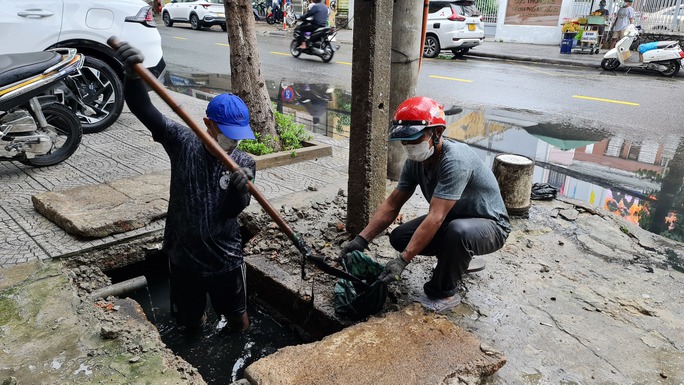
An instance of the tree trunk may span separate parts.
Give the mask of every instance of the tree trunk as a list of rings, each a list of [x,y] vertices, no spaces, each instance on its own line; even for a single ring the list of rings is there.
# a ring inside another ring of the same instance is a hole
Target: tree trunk
[[[249,109],[250,115],[250,124],[253,130],[263,138],[269,135],[274,138],[279,138],[275,125],[275,120],[269,95],[265,82],[261,74],[259,57],[251,2],[244,0],[226,0],[225,5],[228,40],[230,47],[230,61],[232,92],[244,100]],[[280,140],[275,140],[275,151],[280,150]]]
[[[389,115],[391,119],[398,105],[405,100],[414,96],[419,72],[419,61],[422,54],[421,39],[423,12],[424,5],[422,1],[399,1],[394,4],[393,10],[392,33],[392,47],[390,93]],[[387,177],[393,181],[398,181],[406,157],[400,141],[388,141]]]

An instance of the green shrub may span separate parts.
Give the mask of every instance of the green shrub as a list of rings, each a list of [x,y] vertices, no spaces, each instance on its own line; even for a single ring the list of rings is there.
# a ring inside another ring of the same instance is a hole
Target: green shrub
[[[276,130],[279,136],[281,151],[289,151],[298,149],[302,147],[302,141],[310,140],[312,136],[309,132],[304,129],[304,125],[295,122],[293,116],[281,113],[274,109],[274,113],[276,125]],[[241,150],[254,155],[266,155],[274,152],[276,139],[269,135],[262,138],[258,133],[255,133],[256,140],[245,140],[241,141],[238,147]],[[296,156],[296,152],[292,151],[295,154],[291,156]]]

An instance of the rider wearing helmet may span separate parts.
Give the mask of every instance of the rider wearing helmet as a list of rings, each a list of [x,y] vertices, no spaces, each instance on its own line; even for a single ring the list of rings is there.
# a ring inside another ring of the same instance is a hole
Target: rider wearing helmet
[[[343,247],[341,257],[354,250],[363,251],[374,238],[392,224],[399,214],[402,207],[419,187],[424,197],[429,203],[429,212],[399,226],[390,233],[390,243],[400,254],[388,263],[379,278],[387,283],[399,280],[404,269],[417,254],[437,257],[437,264],[429,281],[424,284],[425,297],[423,303],[440,301],[447,307],[458,304],[457,285],[466,271],[473,256],[492,253],[502,247],[510,231],[509,219],[496,179],[491,170],[467,144],[443,139],[446,123],[444,111],[438,103],[426,97],[413,97],[401,103],[395,112],[389,134],[389,140],[400,141],[407,155],[397,186],[375,212],[369,224],[352,240]]]
[[[300,31],[298,38],[298,49],[306,49],[305,36],[305,32],[313,32],[320,28],[326,27],[328,15],[328,8],[319,0],[312,0],[313,4],[305,15],[302,16],[297,20],[305,22],[296,28]],[[306,20],[310,18],[310,21]]]

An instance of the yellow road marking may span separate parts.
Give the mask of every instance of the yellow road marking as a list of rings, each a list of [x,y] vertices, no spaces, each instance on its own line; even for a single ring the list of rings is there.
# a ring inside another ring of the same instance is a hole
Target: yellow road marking
[[[174,36],[173,38],[175,39],[182,40],[188,40],[187,38]]]
[[[222,46],[229,47],[229,44],[221,43],[214,43],[217,45]]]
[[[337,61],[336,63],[341,64],[348,65],[352,65],[352,63],[350,62]]]
[[[472,80],[462,79],[449,77],[433,75],[429,75],[430,78],[441,79],[456,81],[461,82],[470,83],[474,82]]]
[[[640,104],[638,103],[623,101],[608,99],[591,97],[578,95],[574,95],[571,97],[575,98],[588,100],[605,102],[610,103],[620,104],[634,106],[640,106]]]
[[[286,56],[290,56],[290,54],[288,53],[278,52],[272,51],[271,54],[281,55]]]

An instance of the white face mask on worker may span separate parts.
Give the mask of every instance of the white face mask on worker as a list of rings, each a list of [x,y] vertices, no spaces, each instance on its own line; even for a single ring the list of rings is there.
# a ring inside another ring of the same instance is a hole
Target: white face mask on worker
[[[419,162],[422,162],[429,158],[434,152],[434,147],[430,146],[430,140],[426,140],[417,144],[410,144],[402,145],[405,151],[408,159]]]
[[[217,136],[217,141],[220,147],[229,154],[239,145],[240,141],[241,140],[234,140],[227,137],[221,133],[220,132]]]

